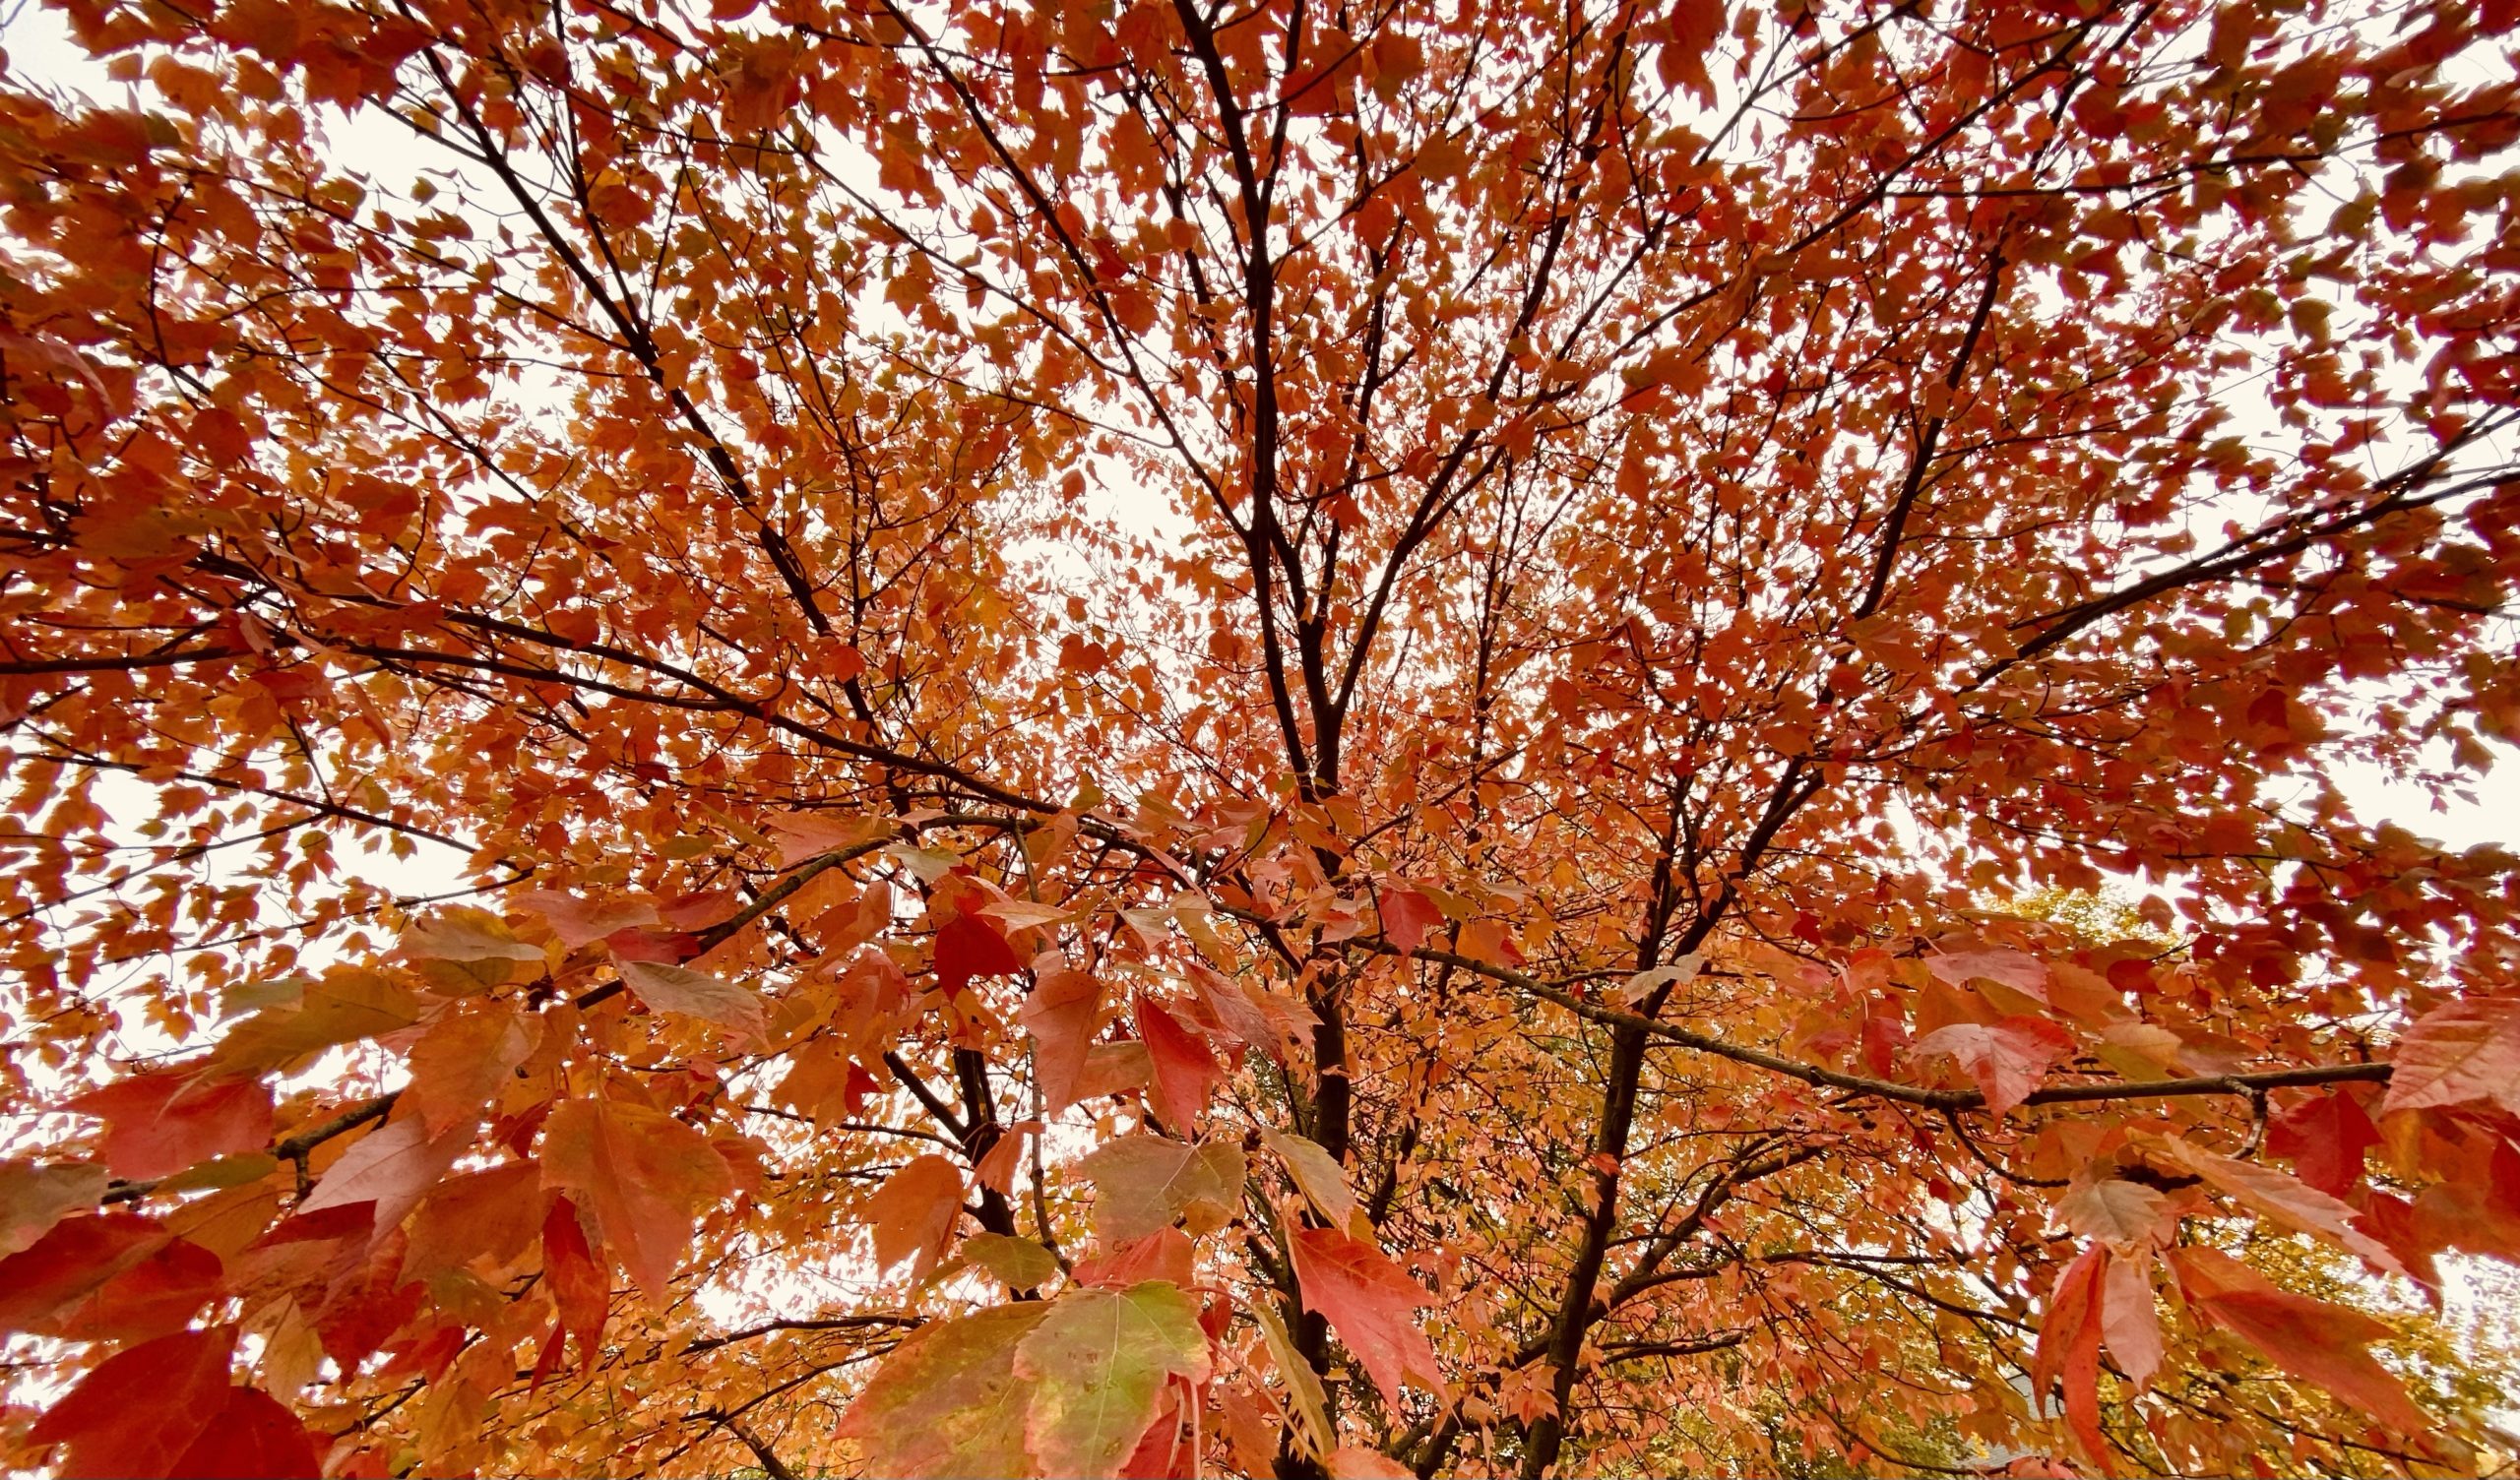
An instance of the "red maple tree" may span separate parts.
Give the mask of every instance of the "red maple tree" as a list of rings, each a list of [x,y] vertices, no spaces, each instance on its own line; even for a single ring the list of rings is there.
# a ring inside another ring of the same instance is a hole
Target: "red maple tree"
[[[64,1475],[810,1472],[896,1475],[2456,1472],[2494,1464],[2490,1353],[2430,1323],[2447,1256],[2520,1259],[2520,888],[2509,851],[2448,848],[2359,813],[2344,781],[2370,767],[2454,797],[2520,734],[2514,6],[2255,0],[1099,2],[916,8],[891,0],[56,0],[80,79],[0,78],[0,726],[6,737],[0,1326],[15,1334],[4,1452]]]

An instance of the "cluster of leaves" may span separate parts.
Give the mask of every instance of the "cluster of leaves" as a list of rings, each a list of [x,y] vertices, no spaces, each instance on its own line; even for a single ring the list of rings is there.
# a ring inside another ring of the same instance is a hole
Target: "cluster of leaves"
[[[59,0],[47,15],[94,85],[0,78],[0,1326],[17,1342],[4,1452],[66,1475],[643,1472],[1398,1475],[1732,1470],[2455,1472],[2495,1463],[2481,1366],[2357,1293],[2377,1278],[2437,1299],[2445,1256],[2520,1260],[2520,862],[2359,819],[2338,778],[2372,766],[2449,795],[2520,735],[2510,600],[2520,573],[2520,99],[2509,3],[2256,0],[1502,0],[906,4],[899,0]],[[382,886],[376,852],[435,861],[428,892]],[[2122,880],[2132,920],[2070,902]]]

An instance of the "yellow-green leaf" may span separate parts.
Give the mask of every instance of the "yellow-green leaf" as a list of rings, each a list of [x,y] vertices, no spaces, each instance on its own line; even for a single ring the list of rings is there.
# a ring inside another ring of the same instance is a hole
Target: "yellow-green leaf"
[[[1165,1384],[1173,1377],[1201,1383],[1209,1372],[1208,1343],[1191,1297],[1168,1281],[1147,1281],[1122,1292],[1101,1289],[1072,1290],[1051,1304],[1047,1317],[1016,1346],[1015,1374],[1034,1386],[1025,1426],[1030,1449],[1044,1475],[1098,1480],[1113,1475],[1154,1422]]]

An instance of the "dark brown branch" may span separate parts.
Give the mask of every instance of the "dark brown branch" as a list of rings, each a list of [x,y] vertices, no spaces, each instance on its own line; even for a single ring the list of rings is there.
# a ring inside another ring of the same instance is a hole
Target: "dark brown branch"
[[[767,1335],[795,1331],[897,1330],[914,1329],[925,1324],[925,1318],[914,1315],[869,1315],[779,1320],[693,1341],[683,1349],[688,1352],[702,1352]]]

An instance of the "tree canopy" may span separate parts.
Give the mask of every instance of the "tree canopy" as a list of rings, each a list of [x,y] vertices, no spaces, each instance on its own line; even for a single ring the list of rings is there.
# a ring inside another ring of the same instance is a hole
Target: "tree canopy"
[[[2511,588],[2520,575],[2520,94],[2510,0],[47,0],[76,79],[14,57],[0,83],[0,1325],[13,1342],[0,1454],[62,1474],[1476,1475],[1749,1473],[2467,1472],[2495,1462],[2493,1355],[2426,1315],[2465,1260],[2520,1260],[2520,864],[2369,817],[2345,782],[2373,770],[2455,798],[2520,734]]]

